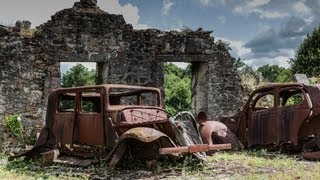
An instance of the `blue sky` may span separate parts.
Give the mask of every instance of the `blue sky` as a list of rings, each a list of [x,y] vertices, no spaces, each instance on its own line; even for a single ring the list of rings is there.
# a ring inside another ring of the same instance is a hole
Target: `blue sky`
[[[135,29],[155,28],[163,30],[169,30],[173,29],[178,30],[186,27],[194,29],[201,27],[205,30],[213,30],[212,36],[216,39],[221,39],[229,42],[232,49],[231,53],[235,58],[239,57],[244,60],[247,64],[256,67],[266,64],[276,64],[281,66],[288,67],[287,61],[294,56],[295,51],[307,33],[312,32],[313,28],[319,26],[320,18],[320,0],[98,0],[98,4],[102,10],[111,13],[118,14],[122,14],[127,22],[132,24]],[[45,22],[57,11],[66,8],[72,7],[74,1],[58,0],[2,0],[0,8],[0,23],[7,25],[11,25],[17,20],[28,20],[32,22],[33,27],[37,26]]]

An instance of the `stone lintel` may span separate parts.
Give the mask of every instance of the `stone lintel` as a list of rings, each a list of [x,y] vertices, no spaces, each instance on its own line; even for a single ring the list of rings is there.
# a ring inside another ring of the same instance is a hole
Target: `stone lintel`
[[[107,62],[111,60],[117,59],[118,55],[117,53],[88,53],[90,54],[85,53],[81,54],[73,53],[57,53],[51,52],[53,53],[47,53],[48,57],[49,60],[61,62]]]
[[[206,62],[211,59],[212,59],[212,55],[158,55],[155,57],[157,61],[168,62],[197,62],[202,61]]]

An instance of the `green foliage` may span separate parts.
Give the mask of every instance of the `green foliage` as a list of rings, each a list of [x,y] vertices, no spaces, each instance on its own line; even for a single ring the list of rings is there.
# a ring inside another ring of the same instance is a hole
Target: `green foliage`
[[[74,66],[67,71],[62,77],[62,86],[65,87],[74,87],[88,85],[92,85],[96,84],[96,74],[95,70],[90,70],[81,64],[76,64],[78,65]]]
[[[228,50],[226,51],[231,50],[232,50],[230,46],[230,43],[226,41],[220,40],[219,39],[216,43],[219,50]]]
[[[234,59],[234,64],[237,70],[238,69],[242,68],[247,65],[240,59],[240,56],[238,59]]]
[[[185,69],[180,68],[175,65],[171,63],[165,65],[165,89],[166,95],[165,99],[166,105],[166,110],[169,114],[170,115],[174,115],[179,112],[182,111],[187,111],[191,109],[191,98],[192,94],[191,89],[191,78],[192,74],[191,71],[191,67],[189,66]]]
[[[298,94],[291,96],[287,101],[285,105],[285,106],[289,106],[298,104],[302,102],[303,100],[303,96],[300,95],[302,94]]]
[[[309,77],[315,76],[319,76],[320,74],[320,27],[318,27],[310,34],[312,35],[308,34],[307,36],[304,40],[300,45],[298,49],[294,58],[291,58],[289,62],[294,73],[305,73]]]
[[[277,65],[267,65],[269,64],[261,66],[257,70],[257,72],[262,73],[262,75],[265,81],[270,82],[289,82],[293,80],[293,75],[291,69],[287,69],[282,67],[280,67]]]
[[[23,126],[21,122],[21,119],[19,115],[10,115],[5,117],[5,127],[9,130],[12,135],[22,141],[24,141],[24,131]]]
[[[320,84],[320,76],[318,77],[313,77],[309,78],[310,85],[311,84]]]
[[[30,179],[54,179],[52,180],[59,179],[88,179],[88,175],[84,172],[81,174],[74,172],[74,168],[69,168],[68,170],[64,170],[65,167],[57,165],[51,166],[47,166],[44,168],[42,163],[41,160],[28,160],[21,158],[20,158],[10,162],[9,162],[5,165],[0,165],[0,179],[15,179],[19,180]]]

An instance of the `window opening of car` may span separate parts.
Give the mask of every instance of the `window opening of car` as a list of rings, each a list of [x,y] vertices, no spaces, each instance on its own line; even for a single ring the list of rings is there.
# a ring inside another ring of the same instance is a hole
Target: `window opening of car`
[[[133,106],[159,106],[160,104],[159,99],[159,95],[157,91],[142,89],[119,88],[110,88],[109,91],[109,101],[110,105],[116,106],[118,105],[120,106],[124,105]]]
[[[75,104],[76,93],[63,93],[59,95],[58,104],[58,112],[74,112],[75,110],[76,102]]]
[[[303,102],[304,100],[304,96],[303,92],[299,89],[286,89],[288,90],[281,91],[279,95],[280,98],[278,99],[280,100],[279,105],[282,107],[291,106],[299,104]]]
[[[255,102],[252,106],[254,111],[258,111],[262,110],[271,109],[274,107],[274,102],[275,98],[273,94],[269,93],[264,93],[266,94],[257,94],[257,96],[255,96],[254,102]],[[257,98],[259,99],[256,99]]]
[[[81,112],[88,113],[101,113],[101,94],[100,89],[89,89],[91,90],[86,90],[81,92]]]

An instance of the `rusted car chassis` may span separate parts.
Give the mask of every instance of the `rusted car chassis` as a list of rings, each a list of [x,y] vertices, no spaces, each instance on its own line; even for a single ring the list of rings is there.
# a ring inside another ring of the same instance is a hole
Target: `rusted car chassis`
[[[105,84],[103,85],[58,89],[49,94],[48,100],[46,120],[45,126],[42,130],[36,144],[32,150],[19,156],[33,157],[42,153],[45,159],[53,160],[63,155],[82,157],[105,157],[111,166],[115,166],[123,157],[126,154],[134,155],[135,158],[144,159],[153,159],[165,154],[175,155],[185,153],[193,153],[202,160],[205,152],[211,150],[230,149],[230,144],[223,144],[215,145],[211,143],[203,144],[197,123],[190,113],[181,113],[171,120],[163,109],[162,104],[160,90],[156,88],[122,85]]]
[[[233,117],[221,118],[220,121],[224,123],[238,138],[246,148],[265,148],[273,150],[292,150],[303,151],[303,155],[308,159],[320,159],[320,154],[313,151],[320,151],[320,86],[311,86],[298,83],[285,83],[283,84],[270,84],[256,89],[250,96],[248,100],[238,115]]]

